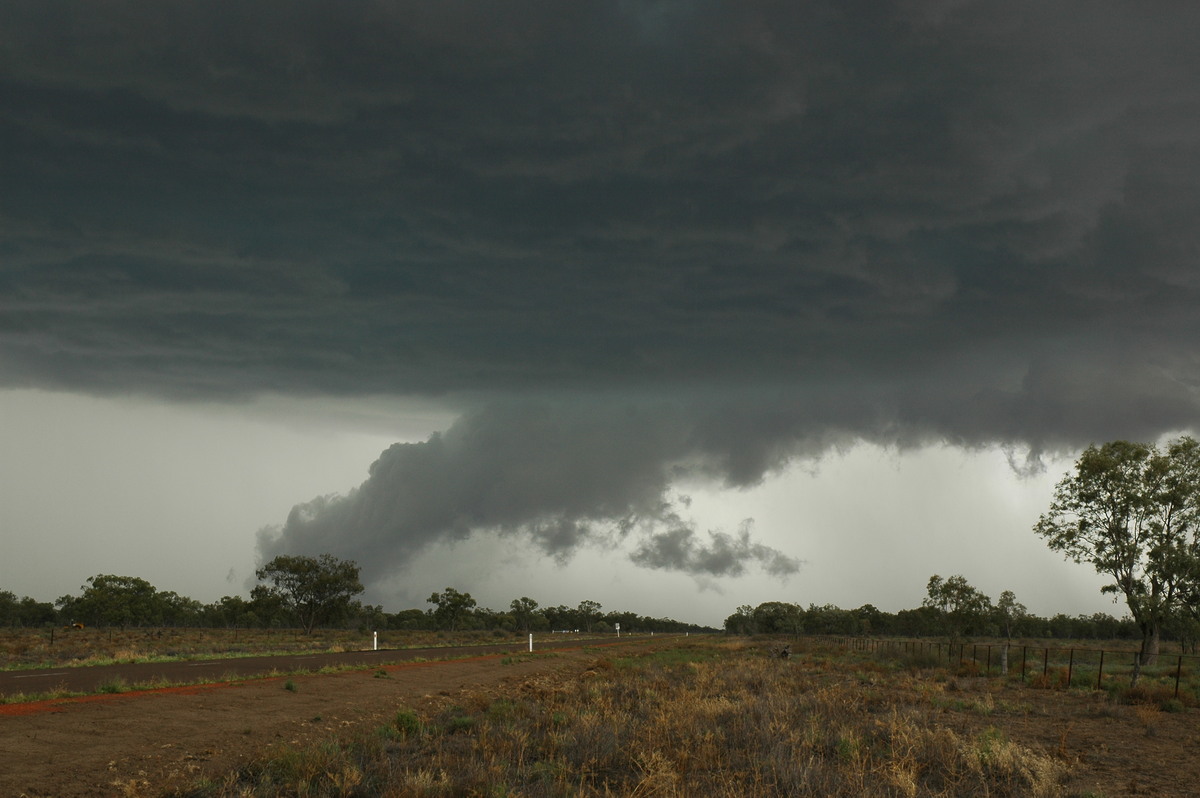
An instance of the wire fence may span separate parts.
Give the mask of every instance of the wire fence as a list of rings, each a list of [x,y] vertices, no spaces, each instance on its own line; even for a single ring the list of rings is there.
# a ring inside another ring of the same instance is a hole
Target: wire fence
[[[1128,679],[1136,668],[1140,654],[1136,651],[1081,647],[1059,647],[997,643],[953,643],[918,640],[898,640],[842,637],[841,644],[852,650],[888,653],[911,656],[922,656],[962,668],[966,666],[984,676],[1005,675],[1004,648],[1008,648],[1007,675],[1018,675],[1024,681],[1040,678],[1040,686],[1090,687],[1101,691],[1121,678]],[[1173,697],[1179,699],[1181,681],[1195,670],[1200,655],[1160,653],[1153,664],[1141,664],[1139,680],[1173,686]]]

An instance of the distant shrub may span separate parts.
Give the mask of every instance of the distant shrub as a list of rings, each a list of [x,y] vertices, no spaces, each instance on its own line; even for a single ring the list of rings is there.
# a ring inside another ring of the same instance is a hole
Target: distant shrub
[[[397,731],[408,737],[416,736],[421,732],[422,726],[420,719],[414,711],[407,709],[403,709],[398,711],[393,721],[393,725]]]
[[[117,694],[126,692],[129,688],[128,684],[122,679],[118,677],[101,684],[96,688],[97,692],[105,694]]]

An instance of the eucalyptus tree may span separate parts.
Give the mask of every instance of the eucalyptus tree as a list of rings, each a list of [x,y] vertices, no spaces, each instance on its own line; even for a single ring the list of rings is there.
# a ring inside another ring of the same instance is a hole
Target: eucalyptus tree
[[[79,598],[64,597],[58,602],[70,616],[68,620],[85,622],[90,625],[113,626],[120,627],[154,625],[160,623],[162,618],[162,606],[157,589],[143,578],[106,574],[100,574],[87,579]]]
[[[766,634],[789,634],[798,635],[803,631],[804,611],[799,605],[786,602],[771,601],[759,604],[752,612],[751,619],[753,627],[757,633]]]
[[[283,608],[294,616],[306,634],[310,634],[318,623],[330,622],[350,612],[354,596],[363,592],[364,588],[359,579],[359,568],[355,562],[336,558],[328,553],[318,557],[279,555],[256,571],[257,579],[271,583],[257,586],[252,593],[255,601],[268,602],[272,599],[278,600]]]
[[[602,606],[600,603],[592,600],[584,600],[579,603],[577,610],[582,626],[586,632],[591,632],[594,623],[600,618]]]
[[[538,611],[539,605],[537,601],[531,598],[522,596],[524,597],[513,599],[510,604],[511,613],[518,627],[523,631],[527,633],[532,631],[535,616]]]
[[[735,612],[726,618],[723,625],[726,633],[737,635],[752,635],[756,630],[754,622],[754,608],[749,605],[739,605]]]
[[[1152,664],[1158,652],[1161,627],[1189,598],[1194,600],[1200,580],[1200,444],[1188,436],[1170,443],[1164,452],[1153,444],[1119,441],[1087,447],[1073,468],[1057,485],[1049,512],[1041,516],[1033,530],[1047,541],[1050,548],[1078,563],[1090,563],[1099,573],[1112,579],[1101,591],[1123,597],[1141,636],[1141,651],[1132,677],[1135,685],[1142,665]]]
[[[955,575],[945,579],[936,574],[931,576],[927,584],[927,596],[923,601],[923,605],[940,612],[944,630],[951,642],[955,642],[965,633],[976,630],[991,612],[991,602],[987,596],[969,584],[963,575]]]
[[[470,616],[477,605],[476,601],[468,592],[461,592],[451,587],[447,587],[443,592],[433,592],[427,601],[435,605],[433,612],[438,628],[456,632]]]
[[[1012,590],[1005,590],[1000,595],[992,612],[1005,637],[1005,641],[1001,655],[1001,674],[1007,674],[1009,650],[1014,628],[1029,615],[1027,608],[1022,603],[1018,602]]]

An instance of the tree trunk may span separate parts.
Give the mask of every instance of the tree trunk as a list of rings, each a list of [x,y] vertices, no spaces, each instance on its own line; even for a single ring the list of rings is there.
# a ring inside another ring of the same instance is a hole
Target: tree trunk
[[[1142,666],[1153,666],[1156,662],[1159,651],[1160,635],[1159,625],[1155,623],[1149,623],[1142,626],[1143,635],[1139,655],[1135,658],[1130,687],[1136,687],[1141,674]]]
[[[1143,636],[1140,654],[1140,661],[1142,665],[1152,666],[1156,663],[1159,652],[1160,644],[1160,632],[1158,623],[1148,624],[1143,631]]]
[[[1006,676],[1008,674],[1009,648],[1010,644],[1007,640],[1001,650],[1001,660],[1000,667],[1002,676]]]

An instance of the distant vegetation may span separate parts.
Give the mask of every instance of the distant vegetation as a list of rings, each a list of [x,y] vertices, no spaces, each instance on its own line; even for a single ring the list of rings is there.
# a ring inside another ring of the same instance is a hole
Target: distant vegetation
[[[249,599],[230,595],[208,604],[157,588],[142,578],[102,574],[88,578],[79,595],[65,595],[50,604],[0,589],[0,626],[29,628],[73,626],[124,628],[137,627],[257,629],[300,628],[310,634],[314,628],[337,629],[425,631],[502,631],[512,633],[567,631],[612,632],[619,626],[622,632],[713,632],[717,629],[667,618],[655,618],[628,611],[603,611],[600,603],[585,599],[575,606],[543,606],[527,596],[513,599],[507,611],[480,607],[470,593],[449,587],[430,596],[428,609],[415,608],[386,612],[381,605],[367,605],[351,597],[361,590],[356,565],[324,555],[320,558],[296,557],[274,560],[260,571],[260,578],[271,582],[255,587]]]
[[[743,605],[725,619],[724,629],[731,634],[783,634],[922,637],[971,637],[1004,638],[1006,621],[991,611],[977,613],[953,629],[947,612],[936,607],[924,606],[892,613],[883,611],[869,604],[853,609],[843,609],[831,604],[802,606],[798,604],[773,601],[755,606]],[[1105,613],[1070,615],[1060,613],[1050,617],[1026,615],[1008,624],[1012,637],[1034,638],[1135,640],[1141,637],[1136,625],[1130,618],[1117,618]]]
[[[855,609],[843,609],[830,604],[806,606],[780,601],[738,607],[724,622],[724,631],[734,634],[804,634],[933,637],[1026,637],[1076,639],[1138,639],[1141,635],[1134,621],[1105,614],[1042,617],[1030,614],[1007,591],[995,605],[987,597],[964,608],[927,601],[923,606],[891,613],[867,604]],[[275,592],[258,589],[250,599],[230,595],[208,604],[155,588],[140,578],[99,575],[88,579],[80,595],[65,595],[52,604],[0,590],[0,627],[66,627],[78,621],[88,627],[192,627],[240,629],[302,628],[303,624]],[[625,611],[604,611],[599,603],[585,599],[574,606],[543,606],[528,596],[513,599],[505,611],[478,606],[469,593],[449,587],[430,596],[430,607],[386,612],[382,607],[349,600],[319,628],[422,631],[503,631],[517,633],[574,630],[611,633],[619,623],[622,632],[704,632],[714,628]],[[1167,637],[1193,645],[1195,635],[1190,618],[1180,617],[1166,627]],[[944,580],[952,588],[966,584],[961,576]]]

